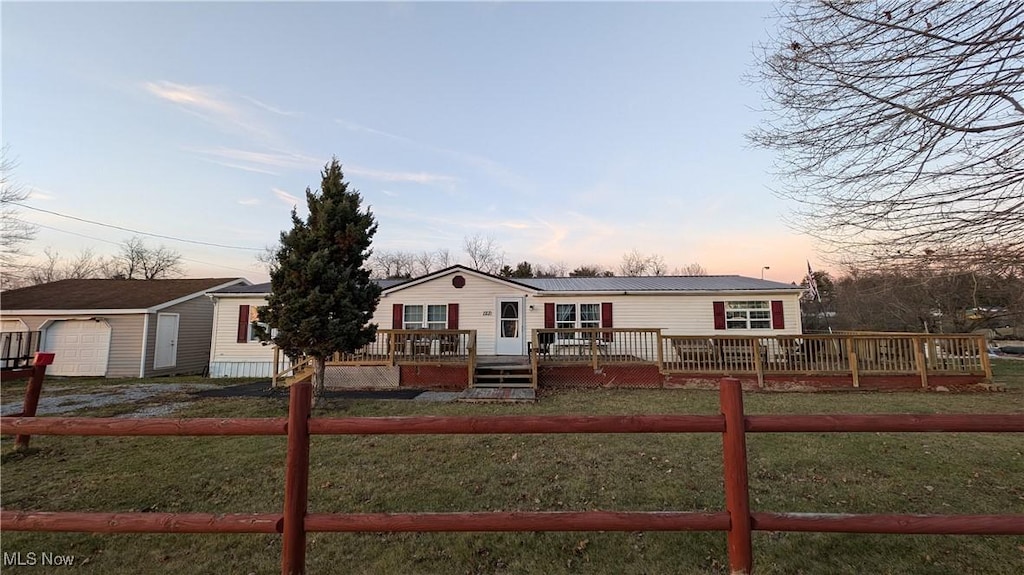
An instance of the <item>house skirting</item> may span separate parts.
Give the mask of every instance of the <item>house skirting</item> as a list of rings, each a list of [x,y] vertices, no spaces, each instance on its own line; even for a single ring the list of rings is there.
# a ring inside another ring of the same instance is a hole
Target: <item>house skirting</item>
[[[265,377],[270,378],[273,374],[273,361],[240,361],[232,362],[220,361],[218,362],[211,362],[209,366],[209,377],[213,378],[230,377],[246,378],[251,377]],[[283,371],[288,369],[290,365],[287,361],[283,361],[279,367],[279,371]]]
[[[400,370],[400,387],[437,390],[463,390],[470,386],[467,365],[401,365]]]
[[[724,374],[662,374],[655,365],[605,365],[595,370],[590,366],[541,366],[538,373],[538,387],[557,389],[614,388],[716,389]],[[792,391],[869,390],[908,390],[923,389],[919,375],[881,375],[859,374],[859,387],[854,388],[852,375],[767,374],[763,378],[763,387],[759,387],[757,375],[753,374],[742,374],[735,376],[747,390]],[[943,387],[950,390],[965,389],[986,381],[985,375],[940,375],[930,374],[928,378],[928,389]]]

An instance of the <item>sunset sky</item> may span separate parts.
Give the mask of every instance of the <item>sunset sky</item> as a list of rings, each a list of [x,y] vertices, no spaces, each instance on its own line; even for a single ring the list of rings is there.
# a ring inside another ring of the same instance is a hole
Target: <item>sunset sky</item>
[[[784,220],[794,207],[773,196],[772,153],[752,148],[743,136],[760,120],[761,88],[743,79],[754,70],[756,46],[772,31],[770,3],[186,3],[68,4],[4,2],[2,12],[2,137],[17,168],[9,176],[32,193],[22,214],[41,229],[28,250],[38,257],[47,246],[70,258],[84,248],[108,255],[135,230],[166,237],[146,237],[151,246],[163,244],[183,254],[188,276],[244,276],[257,283],[268,277],[253,257],[290,225],[289,212],[308,186],[318,187],[321,167],[335,155],[380,222],[375,249],[419,251],[446,248],[457,254],[466,235],[491,235],[514,262],[618,265],[625,251],[661,254],[670,269],[698,261],[712,274],[739,274],[783,281],[798,281],[817,257],[811,240],[790,230]]]

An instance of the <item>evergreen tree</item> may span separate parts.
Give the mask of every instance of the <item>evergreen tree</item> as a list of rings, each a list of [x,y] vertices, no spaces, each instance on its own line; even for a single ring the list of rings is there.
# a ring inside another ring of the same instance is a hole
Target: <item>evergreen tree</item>
[[[306,195],[309,214],[304,222],[292,208],[292,229],[281,233],[275,268],[271,274],[271,292],[267,306],[259,308],[260,321],[276,330],[272,335],[258,329],[261,339],[273,342],[291,358],[310,356],[315,366],[313,405],[319,405],[324,393],[325,359],[336,352],[351,352],[375,340],[377,325],[368,323],[379,302],[381,288],[372,281],[366,263],[371,254],[370,245],[378,225],[369,209],[361,210],[362,197],[344,181],[340,163],[335,157],[323,170],[320,190],[314,192],[307,188]]]

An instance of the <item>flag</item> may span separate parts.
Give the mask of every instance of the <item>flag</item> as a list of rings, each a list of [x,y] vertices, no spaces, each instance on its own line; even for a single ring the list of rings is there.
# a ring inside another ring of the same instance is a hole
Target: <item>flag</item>
[[[807,290],[812,300],[815,300],[821,303],[820,293],[819,293],[815,277],[810,264],[808,260],[807,265],[807,276],[806,280],[808,286]]]

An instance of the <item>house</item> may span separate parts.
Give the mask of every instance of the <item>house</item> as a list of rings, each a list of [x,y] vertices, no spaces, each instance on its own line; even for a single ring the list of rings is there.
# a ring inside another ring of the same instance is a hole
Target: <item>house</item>
[[[801,293],[800,286],[732,275],[727,276],[582,277],[513,279],[494,276],[458,265],[384,289],[374,320],[381,328],[404,329],[476,329],[478,355],[520,356],[528,354],[531,330],[542,329],[656,328],[673,335],[772,335],[801,333],[799,298]]]
[[[526,357],[531,349],[533,331],[539,329],[578,330],[623,328],[660,329],[662,333],[676,335],[789,335],[801,333],[799,298],[802,289],[795,285],[738,276],[691,276],[509,279],[457,265],[410,280],[381,280],[382,295],[373,320],[383,330],[458,330],[474,332],[474,355],[481,356]],[[255,286],[233,286],[210,293],[216,305],[210,371],[211,376],[244,375],[271,376],[275,350],[254,340],[250,324],[257,319],[254,308],[265,304],[271,286],[263,284]],[[563,332],[545,343],[545,350],[572,345],[575,341]],[[465,352],[466,342],[452,344],[453,355]],[[444,354],[444,342],[434,344],[434,355]]]
[[[250,283],[242,278],[205,278],[153,280],[72,279],[0,292],[0,332],[39,332],[39,350],[55,353],[54,363],[48,368],[48,374],[66,376],[143,377],[205,372],[209,364],[214,305],[206,295],[209,291]]]

